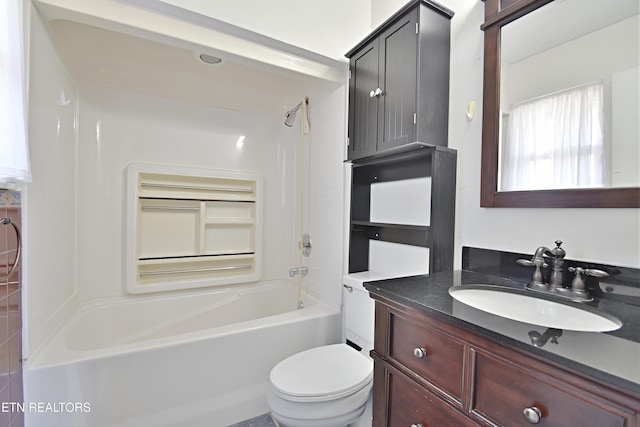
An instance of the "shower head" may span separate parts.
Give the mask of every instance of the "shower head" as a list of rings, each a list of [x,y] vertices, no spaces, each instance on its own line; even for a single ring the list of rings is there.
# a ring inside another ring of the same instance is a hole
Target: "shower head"
[[[301,102],[296,105],[293,109],[286,112],[284,124],[289,127],[293,127],[297,112],[300,108],[302,111],[302,117],[301,122],[303,134],[309,134],[310,130],[309,117],[309,98],[305,97]]]
[[[301,102],[293,109],[286,112],[285,115],[285,119],[284,124],[289,127],[292,127],[296,117],[296,114],[298,110],[301,106],[302,102]]]

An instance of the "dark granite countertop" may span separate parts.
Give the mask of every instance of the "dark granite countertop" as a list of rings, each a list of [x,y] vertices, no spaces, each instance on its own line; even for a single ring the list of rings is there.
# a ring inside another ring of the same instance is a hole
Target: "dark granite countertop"
[[[562,331],[555,344],[550,340],[542,347],[534,346],[529,335],[529,331],[536,331],[542,335],[545,331],[545,327],[511,320],[484,312],[454,300],[448,293],[449,287],[476,284],[489,284],[524,289],[526,285],[524,281],[464,270],[385,280],[364,283],[365,288],[371,292],[424,312],[449,319],[459,327],[473,331],[488,338],[505,343],[601,381],[614,385],[640,397],[640,306],[600,297],[589,303],[568,303],[588,305],[595,309],[611,314],[622,321],[622,328],[611,332],[592,332]]]

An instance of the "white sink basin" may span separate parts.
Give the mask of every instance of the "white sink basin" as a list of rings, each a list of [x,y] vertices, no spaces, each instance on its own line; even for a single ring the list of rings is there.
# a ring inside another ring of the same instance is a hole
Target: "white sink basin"
[[[522,290],[486,285],[468,285],[449,288],[449,294],[455,299],[474,308],[506,318],[545,327],[576,331],[601,332],[618,330],[622,325],[621,321],[610,315],[599,312],[590,307],[579,307],[549,300],[540,298]]]

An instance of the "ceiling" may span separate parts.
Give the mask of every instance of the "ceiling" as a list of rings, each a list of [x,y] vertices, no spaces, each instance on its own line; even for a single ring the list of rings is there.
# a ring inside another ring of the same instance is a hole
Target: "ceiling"
[[[296,104],[305,96],[313,98],[327,95],[347,82],[347,64],[211,18],[158,2],[158,6],[131,4],[117,0],[34,0],[38,13],[48,25],[52,40],[66,68],[79,83],[88,83],[189,102],[260,114],[282,114]],[[221,58],[220,64],[206,64],[198,58],[202,53]]]
[[[501,28],[501,60],[509,63],[513,63],[563,43],[580,37],[636,15],[640,14],[640,0],[556,0]]]

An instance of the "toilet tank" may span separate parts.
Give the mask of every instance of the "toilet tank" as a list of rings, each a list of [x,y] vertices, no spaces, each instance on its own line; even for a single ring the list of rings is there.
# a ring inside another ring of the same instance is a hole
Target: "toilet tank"
[[[385,279],[389,276],[384,276],[371,272],[366,272],[354,273],[343,276],[343,322],[344,338],[349,341],[362,348],[361,352],[366,355],[373,349],[375,320],[374,311],[375,304],[373,299],[369,295],[368,291],[363,286],[365,282]]]

